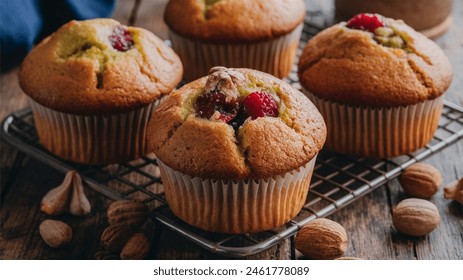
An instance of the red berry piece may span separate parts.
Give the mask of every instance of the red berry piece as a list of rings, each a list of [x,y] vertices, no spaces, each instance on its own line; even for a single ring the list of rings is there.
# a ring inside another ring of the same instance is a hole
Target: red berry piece
[[[380,27],[384,27],[385,26],[381,19],[378,15],[372,14],[362,13],[364,14],[359,14],[350,19],[347,23],[347,27],[349,28],[363,30],[374,32],[374,30]]]
[[[125,26],[120,25],[115,28],[114,28],[113,32],[109,37],[109,41],[110,41],[113,48],[119,51],[124,52],[131,49],[132,48],[134,43],[131,35]]]
[[[266,92],[253,92],[246,97],[243,101],[244,108],[248,115],[255,119],[259,117],[263,117],[267,116],[276,117],[278,116],[278,106],[276,101],[271,95]]]
[[[219,114],[217,118],[223,122],[228,123],[234,119],[238,113],[239,109],[239,104],[236,99],[228,98],[228,101],[226,95],[218,91],[207,93],[201,95],[196,99],[195,106],[196,113],[198,117],[210,119],[217,111]]]

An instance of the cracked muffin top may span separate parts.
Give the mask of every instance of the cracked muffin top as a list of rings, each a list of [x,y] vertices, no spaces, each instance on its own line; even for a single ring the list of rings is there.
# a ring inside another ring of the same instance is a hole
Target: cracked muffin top
[[[83,21],[72,21],[64,25],[54,33],[38,44],[28,55],[23,62],[19,74],[20,84],[25,93],[37,102],[49,108],[62,112],[80,114],[107,113],[117,113],[139,108],[155,101],[162,95],[172,92],[181,79],[183,72],[182,64],[178,56],[157,37],[150,32],[140,28],[124,26],[112,19],[94,19]]]
[[[325,124],[320,114],[313,104],[300,92],[282,81],[270,75],[255,70],[214,67],[207,76],[190,83],[177,90],[164,101],[157,109],[150,120],[147,131],[147,143],[149,150],[154,152],[161,161],[173,169],[192,176],[215,179],[260,179],[273,177],[301,167],[314,158],[324,144],[326,136]]]
[[[251,1],[247,0],[170,0],[166,7],[164,15],[165,22],[171,30],[178,34],[188,38],[209,42],[231,43],[238,42],[261,41],[281,36],[287,34],[293,30],[303,21],[305,14],[305,6],[303,0],[255,0]]]
[[[311,39],[303,50],[298,67],[298,74],[303,87],[320,98],[352,105],[380,107],[393,107],[410,105],[439,97],[446,91],[452,81],[452,70],[450,62],[442,50],[433,42],[407,25],[403,21],[390,19],[377,14],[359,14],[347,22],[343,22],[326,29]]]

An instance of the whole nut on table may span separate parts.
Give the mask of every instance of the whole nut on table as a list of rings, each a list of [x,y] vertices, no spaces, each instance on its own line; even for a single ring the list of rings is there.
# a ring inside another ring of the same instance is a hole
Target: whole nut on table
[[[410,198],[400,202],[393,211],[393,224],[398,231],[404,234],[417,237],[426,235],[436,228],[440,221],[440,216],[437,207],[432,203],[424,199]]]
[[[428,164],[422,163],[415,163],[406,169],[399,177],[399,181],[402,187],[406,193],[413,197],[422,198],[430,198],[437,192],[438,188],[442,182],[442,176],[440,172],[434,167]]]
[[[146,221],[148,212],[148,207],[140,201],[132,200],[121,200],[113,202],[108,208],[107,211],[108,222],[110,225],[125,224],[130,226],[134,228],[140,227]]]
[[[111,225],[102,232],[101,239],[101,244],[112,253],[119,253],[122,249],[126,243],[132,236],[134,234],[133,229],[129,226],[125,224],[120,224],[116,225]]]
[[[444,189],[444,198],[453,200],[463,205],[463,176],[462,178],[447,185]]]
[[[313,259],[335,259],[341,257],[346,250],[348,242],[346,230],[341,225],[331,220],[324,218],[319,218],[310,222],[301,228],[296,237],[295,244],[296,249],[306,256]]]
[[[66,245],[71,241],[72,237],[72,229],[68,225],[63,222],[55,220],[51,220],[47,219],[42,222],[39,227],[39,232],[42,238],[46,244],[53,248],[57,248],[62,247]]]
[[[122,260],[139,260],[143,259],[147,256],[150,251],[150,242],[146,235],[142,233],[135,233],[126,243],[122,249],[120,256]]]

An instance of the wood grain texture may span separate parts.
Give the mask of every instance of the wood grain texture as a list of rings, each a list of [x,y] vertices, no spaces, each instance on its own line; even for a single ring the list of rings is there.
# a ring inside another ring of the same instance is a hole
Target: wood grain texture
[[[460,204],[443,199],[443,186],[463,176],[463,141],[462,140],[425,161],[441,171],[444,181],[441,187],[431,200],[439,210],[441,218],[441,224],[426,237],[417,238],[404,236],[396,231],[392,224],[392,208],[407,197],[396,180],[380,188],[334,214],[328,217],[345,227],[349,238],[349,243],[345,256],[367,259],[463,259],[463,209]],[[41,239],[38,232],[38,226],[47,216],[39,211],[39,205],[43,195],[51,188],[59,184],[65,175],[35,160],[27,157],[22,161],[16,161],[20,168],[17,177],[12,170],[18,153],[2,140],[0,153],[1,163],[0,189],[1,193],[0,218],[0,259],[94,259],[97,252],[101,249],[99,243],[100,236],[107,225],[105,208],[110,202],[88,188],[85,189],[93,208],[90,217],[75,217],[64,214],[55,218],[70,224],[75,234],[69,246],[59,249],[51,249]],[[463,107],[463,1],[454,1],[454,21],[448,33],[436,41],[451,59],[454,70],[454,81],[445,97]],[[167,29],[161,17],[167,0],[118,0],[113,17],[125,24],[132,22],[153,32],[163,39],[167,39]],[[223,259],[223,257],[205,250],[160,225],[153,233],[153,245],[148,259]],[[0,76],[0,115],[2,119],[11,112],[27,106],[27,99],[18,86],[17,75],[18,69],[14,69]],[[247,259],[290,259],[290,241],[286,240],[266,252],[248,257]],[[317,10],[321,8],[327,13],[326,22],[332,22],[332,1],[309,0],[307,6],[309,10]]]
[[[116,0],[116,4],[112,17],[118,21],[123,24],[128,25],[130,24],[130,20],[134,11],[135,5],[137,0]]]
[[[168,39],[168,28],[164,21],[163,16],[165,7],[168,1],[164,0],[145,0],[141,2],[137,12],[136,20],[134,21],[134,25],[140,27],[144,28],[152,32],[159,37],[164,40]]]

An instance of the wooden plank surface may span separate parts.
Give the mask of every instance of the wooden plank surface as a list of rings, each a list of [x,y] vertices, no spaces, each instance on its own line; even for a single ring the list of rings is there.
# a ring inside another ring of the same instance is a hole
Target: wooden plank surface
[[[102,232],[107,225],[105,209],[109,201],[90,189],[85,189],[93,207],[92,214],[87,217],[73,217],[69,215],[61,215],[56,218],[70,224],[74,231],[74,240],[63,249],[52,249],[45,245],[38,233],[38,226],[47,216],[39,211],[40,200],[49,189],[59,184],[64,175],[57,171],[33,159],[25,157],[23,161],[18,161],[21,167],[17,176],[13,176],[13,165],[18,153],[2,140],[1,145],[0,259],[93,259],[100,250],[99,239]],[[406,197],[396,180],[328,217],[344,225],[349,236],[348,250],[345,255],[369,259],[463,259],[463,211],[461,205],[444,200],[442,187],[431,200],[438,207],[441,217],[441,222],[437,229],[426,237],[418,238],[410,238],[397,233],[392,225],[391,213],[394,206]],[[164,39],[167,39],[167,28],[162,19],[162,15],[166,0],[118,0],[113,17],[123,23],[144,27]],[[436,41],[447,54],[452,62],[455,76],[446,98],[463,106],[463,16],[463,1],[454,1],[454,22],[449,32]],[[220,259],[224,257],[204,250],[165,228],[159,227],[154,235],[153,250],[148,257],[158,259]],[[426,160],[442,172],[444,179],[444,185],[463,176],[463,140]],[[0,76],[1,92],[0,118],[28,105],[26,98],[19,88],[17,78],[17,68]],[[290,242],[287,240],[267,251],[247,258],[252,259],[290,259]],[[321,4],[326,11],[332,11],[331,1],[311,1],[308,9],[318,9]]]

